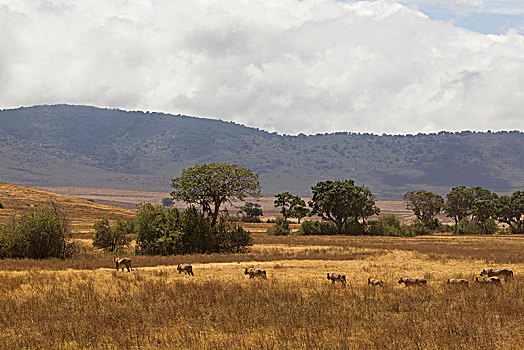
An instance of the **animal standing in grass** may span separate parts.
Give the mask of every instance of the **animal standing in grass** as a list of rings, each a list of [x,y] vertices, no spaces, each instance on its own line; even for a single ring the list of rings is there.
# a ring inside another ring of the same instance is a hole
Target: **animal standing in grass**
[[[179,274],[183,271],[188,275],[193,276],[194,276],[193,269],[192,270],[192,265],[180,265],[180,263],[177,267]]]
[[[501,281],[499,277],[495,277],[481,278],[476,277],[475,280],[476,283],[483,284],[496,284],[500,285],[501,283]]]
[[[126,267],[128,272],[129,272],[132,270],[133,270],[131,266],[131,259],[127,258],[116,258],[115,256],[114,260],[113,258],[117,272],[121,268],[123,272]]]
[[[446,284],[455,285],[469,286],[469,281],[464,279],[448,279]]]
[[[250,280],[252,278],[259,277],[265,279],[267,279],[267,275],[265,270],[260,269],[256,269],[256,270],[252,268],[248,269],[249,268],[245,268],[244,274],[249,276]]]
[[[513,271],[508,269],[484,269],[480,274],[480,276],[485,277],[483,276],[492,277],[503,277],[505,280],[513,278]]]
[[[327,273],[327,279],[332,281],[332,284],[335,284],[337,280],[338,281],[341,282],[342,285],[345,286],[347,285],[346,277],[344,274],[332,273]]]
[[[405,287],[416,286],[426,286],[427,284],[427,280],[423,279],[406,278],[402,278],[397,282],[400,284],[404,284]]]
[[[372,278],[368,278],[368,285],[377,286],[383,286],[384,282],[381,280],[376,279]]]

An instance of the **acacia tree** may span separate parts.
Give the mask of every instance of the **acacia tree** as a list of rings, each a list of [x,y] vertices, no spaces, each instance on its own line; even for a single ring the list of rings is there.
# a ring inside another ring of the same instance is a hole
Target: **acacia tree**
[[[338,234],[343,233],[343,228],[350,219],[356,221],[360,218],[364,220],[371,215],[377,214],[381,211],[375,204],[373,195],[367,187],[355,185],[353,179],[341,180],[334,181],[330,180],[318,182],[312,189],[313,196],[309,204],[311,208],[311,214],[320,216],[322,219],[334,222],[336,224]]]
[[[297,218],[300,223],[300,219],[308,215],[309,211],[306,207],[305,201],[298,196],[292,194],[288,192],[283,192],[275,195],[274,207],[280,207],[282,216],[285,221],[287,221],[287,218],[292,217]]]
[[[205,163],[188,168],[183,170],[181,176],[173,179],[171,186],[175,189],[170,195],[176,200],[181,200],[187,203],[194,203],[199,205],[204,213],[212,219],[211,224],[214,227],[217,221],[221,205],[228,201],[237,200],[244,200],[247,196],[260,197],[260,190],[259,175],[254,173],[250,170],[242,167],[236,164],[220,163]]]
[[[403,198],[406,203],[406,208],[412,210],[418,219],[427,227],[429,227],[432,221],[438,213],[439,214],[444,203],[443,198],[438,194],[428,191],[410,191],[403,195]]]
[[[497,194],[481,187],[475,187],[471,188],[474,194],[474,200],[472,206],[471,213],[473,221],[482,227],[482,232],[484,232],[486,222],[492,218],[496,217],[496,210],[497,212],[496,203],[498,198]]]
[[[496,212],[498,220],[501,222],[507,223],[514,234],[524,234],[524,191],[515,191],[511,197],[507,196],[503,196],[499,197],[496,207]]]
[[[260,222],[260,221],[259,217],[263,215],[263,211],[260,204],[251,202],[246,202],[240,209],[238,213],[241,214],[245,214],[248,223],[249,222]],[[243,221],[245,221],[244,218]]]
[[[446,195],[446,202],[443,207],[443,209],[447,216],[453,219],[455,223],[455,231],[459,222],[470,215],[474,199],[474,191],[463,186],[458,186],[452,188],[451,192]]]

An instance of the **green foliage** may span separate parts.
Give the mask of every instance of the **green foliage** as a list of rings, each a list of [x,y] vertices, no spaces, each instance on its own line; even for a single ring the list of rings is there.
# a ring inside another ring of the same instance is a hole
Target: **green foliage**
[[[496,216],[500,222],[507,223],[512,233],[517,234],[524,234],[524,191],[515,191],[511,197],[507,196],[501,196],[498,200],[496,206]]]
[[[290,233],[289,222],[281,217],[277,217],[275,220],[275,225],[267,229],[267,234],[272,235],[289,235]]]
[[[283,192],[275,195],[274,207],[280,207],[280,211],[282,215],[284,220],[286,220],[291,217],[297,218],[299,223],[301,219],[309,214],[309,211],[306,207],[305,201],[298,196],[292,194],[288,192]]]
[[[324,220],[332,221],[337,227],[337,233],[344,233],[344,228],[350,219],[357,223],[361,219],[364,221],[369,217],[380,212],[380,210],[375,204],[374,197],[369,189],[363,186],[356,186],[351,178],[343,181],[331,181],[331,180],[319,182],[312,188],[313,197],[309,204],[311,208],[311,214],[320,216]]]
[[[38,207],[28,213],[23,215],[11,224],[5,226],[0,229],[0,258],[25,258],[42,259],[51,257],[62,258],[70,257],[74,251],[74,246],[71,242],[71,232],[68,224],[66,220],[56,208]]]
[[[304,220],[306,221],[303,221],[300,227],[295,234],[300,235],[319,235],[320,233],[320,228],[317,221],[308,220]]]
[[[104,249],[110,252],[115,252],[121,250],[122,248],[130,243],[130,238],[126,235],[132,232],[129,223],[122,221],[118,221],[112,228],[107,219],[102,219],[94,222],[93,229],[95,230],[95,234],[93,238],[93,246],[102,249]]]
[[[493,219],[488,219],[482,223],[480,223],[467,219],[469,218],[465,218],[459,222],[457,230],[457,234],[496,234],[499,230],[497,223]]]
[[[407,235],[403,231],[403,226],[396,216],[392,214],[388,214],[379,217],[376,221],[369,222],[369,227],[368,231],[370,235],[387,236],[403,236]]]
[[[192,204],[198,204],[202,209],[205,214],[212,218],[211,225],[215,227],[219,214],[220,206],[227,201],[235,200],[242,200],[249,195],[255,197],[260,196],[260,191],[259,174],[254,174],[251,170],[241,167],[237,164],[217,163],[207,163],[194,166],[183,170],[181,177],[173,178],[171,185],[175,190],[170,194],[176,199]]]
[[[263,215],[263,211],[260,204],[259,203],[247,202],[241,208],[240,206],[239,214],[243,214],[242,219],[243,223],[244,222],[258,223],[261,222],[260,217],[261,216]]]
[[[186,211],[180,212],[175,208],[165,209],[161,206],[156,206],[146,203],[138,211],[135,219],[136,245],[136,253],[144,255],[163,255],[224,252],[243,252],[252,244],[250,233],[232,224],[227,216],[221,217],[215,226],[211,225],[210,219],[191,205]]]
[[[413,211],[419,221],[420,220],[423,224],[423,225],[431,229],[435,224],[433,220],[436,215],[439,214],[444,203],[443,198],[439,195],[429,191],[408,191],[403,197],[407,208]]]
[[[458,186],[452,188],[451,192],[446,195],[446,202],[444,205],[443,209],[447,217],[453,218],[456,227],[459,222],[471,214],[472,205],[475,198],[474,195],[474,191],[463,186]]]
[[[172,198],[166,197],[168,198],[162,198],[162,201],[161,202],[164,207],[172,207],[174,204],[174,202]]]
[[[475,199],[473,203],[471,211],[472,221],[480,226],[482,230],[482,233],[489,233],[484,229],[489,229],[490,224],[485,225],[487,221],[497,216],[497,201],[498,197],[497,194],[490,191],[481,187],[473,187],[474,195]]]

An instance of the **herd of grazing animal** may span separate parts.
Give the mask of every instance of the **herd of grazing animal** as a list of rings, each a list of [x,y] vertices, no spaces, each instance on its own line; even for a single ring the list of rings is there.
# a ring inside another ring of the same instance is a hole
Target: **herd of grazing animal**
[[[480,274],[481,277],[476,277],[473,282],[480,284],[501,284],[501,276],[505,281],[508,279],[512,279],[514,275],[513,271],[508,269],[484,269]],[[427,286],[427,280],[414,278],[403,277],[399,279],[398,284],[404,285],[404,287],[421,286]],[[249,275],[249,279],[258,278],[267,279],[267,273],[264,269],[245,268],[244,275]],[[121,269],[123,272],[126,267],[128,272],[132,271],[131,263],[131,259],[127,258],[115,258],[113,259],[117,271]],[[339,273],[327,273],[327,278],[333,284],[340,282],[343,286],[347,285],[346,275]],[[177,267],[179,274],[183,272],[187,275],[194,276],[192,265],[184,264],[178,264]],[[447,280],[446,284],[450,285],[469,286],[470,281],[465,279],[457,279],[451,278]],[[367,285],[376,286],[384,286],[384,281],[382,280],[372,278],[368,278]]]

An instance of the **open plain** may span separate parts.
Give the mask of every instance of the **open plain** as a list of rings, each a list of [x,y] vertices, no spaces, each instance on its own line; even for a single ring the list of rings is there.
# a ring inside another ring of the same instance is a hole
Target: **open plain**
[[[169,256],[135,256],[128,253],[133,262],[134,272],[116,272],[113,263],[113,255],[93,248],[88,224],[95,218],[111,215],[113,220],[129,218],[133,212],[62,196],[52,196],[53,202],[65,209],[73,224],[77,252],[71,259],[61,260],[2,259],[0,266],[0,349],[355,349],[524,349],[524,237],[512,235],[474,236],[431,235],[410,238],[358,236],[270,236],[263,233],[269,224],[244,224],[253,234],[255,245],[246,253]],[[472,281],[485,268],[507,268],[514,271],[516,278],[504,282],[501,286],[477,285]],[[2,184],[4,192],[15,189],[24,203],[30,199],[44,201],[50,194]],[[26,205],[5,196],[4,223],[10,215],[26,211]],[[426,287],[404,288],[396,282],[402,277],[423,278],[429,282]],[[348,286],[332,285],[325,275],[331,272],[346,274]],[[249,279],[243,272],[246,267],[266,270],[268,279]],[[179,263],[192,264],[195,276],[180,275],[176,268]],[[465,278],[471,282],[469,287],[446,285],[447,278]],[[368,277],[385,280],[384,287],[367,285]]]

